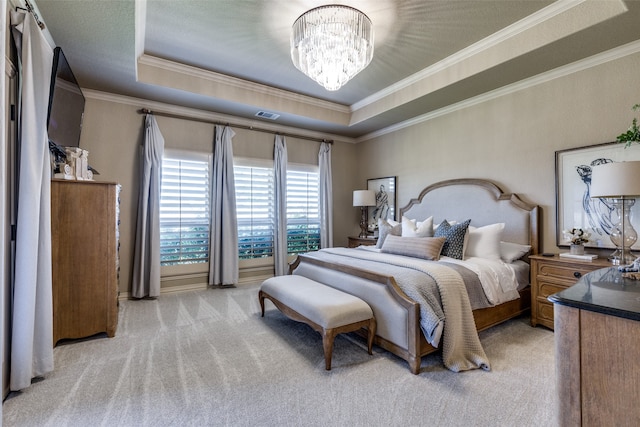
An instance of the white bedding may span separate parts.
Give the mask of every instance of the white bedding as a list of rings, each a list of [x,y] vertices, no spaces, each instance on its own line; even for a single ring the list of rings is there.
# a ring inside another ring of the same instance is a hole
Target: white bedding
[[[519,298],[518,288],[521,288],[516,276],[516,272],[513,265],[504,262],[500,260],[492,260],[483,258],[473,257],[462,260],[441,256],[440,261],[457,264],[465,267],[477,274],[486,296],[489,302],[493,305],[498,305],[508,301],[514,300]],[[360,246],[359,249],[375,252],[381,252],[381,250],[371,246]],[[426,263],[434,261],[420,261]]]

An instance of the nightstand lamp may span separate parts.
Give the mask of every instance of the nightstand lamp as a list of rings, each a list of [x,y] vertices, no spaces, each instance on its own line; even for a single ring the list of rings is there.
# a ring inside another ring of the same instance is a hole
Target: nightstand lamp
[[[375,192],[371,190],[355,190],[353,193],[353,207],[361,207],[361,216],[360,225],[361,231],[359,235],[360,238],[365,238],[367,235],[367,207],[376,205]]]
[[[637,258],[631,252],[631,248],[637,240],[637,233],[631,223],[631,210],[635,202],[635,197],[640,196],[640,161],[631,161],[627,162],[615,162],[603,164],[593,167],[591,181],[590,198],[607,198],[611,199],[620,222],[613,228],[610,234],[611,240],[617,249],[607,258],[615,265],[631,264]]]

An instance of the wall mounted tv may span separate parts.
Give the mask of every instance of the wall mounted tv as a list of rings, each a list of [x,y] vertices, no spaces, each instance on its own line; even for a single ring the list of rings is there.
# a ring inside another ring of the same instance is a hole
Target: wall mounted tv
[[[61,48],[57,46],[54,51],[54,55],[50,86],[47,125],[50,148],[54,151],[60,147],[75,147],[79,146],[85,102],[82,92]]]

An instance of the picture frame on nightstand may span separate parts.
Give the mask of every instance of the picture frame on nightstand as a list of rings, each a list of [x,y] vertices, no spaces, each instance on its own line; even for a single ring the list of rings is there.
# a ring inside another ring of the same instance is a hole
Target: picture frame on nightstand
[[[368,229],[371,231],[377,229],[378,219],[389,219],[396,220],[396,209],[396,176],[388,176],[390,177],[375,178],[367,180],[367,189],[375,192],[376,196],[376,206],[368,207]]]

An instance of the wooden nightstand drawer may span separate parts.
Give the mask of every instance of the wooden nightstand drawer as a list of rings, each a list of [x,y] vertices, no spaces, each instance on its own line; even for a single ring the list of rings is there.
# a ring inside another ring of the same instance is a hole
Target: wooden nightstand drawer
[[[598,269],[610,267],[610,263],[604,259],[596,259],[591,262],[583,262],[557,256],[545,257],[538,255],[530,256],[531,264],[531,326],[541,325],[554,329],[553,304],[548,301],[548,297],[573,285],[585,274]]]
[[[538,263],[538,269],[537,274],[540,276],[546,276],[553,278],[561,279],[570,281],[572,285],[583,276],[587,272],[593,270],[588,266],[581,266],[569,265],[565,266],[556,264]],[[593,269],[602,268],[602,267],[593,268]]]
[[[537,311],[538,323],[545,325],[550,324],[549,328],[553,329],[554,315],[553,304],[547,301],[545,302],[539,301],[537,305]]]
[[[537,294],[539,299],[546,300],[548,296],[552,295],[565,289],[570,286],[561,285],[557,283],[552,283],[548,281],[538,278],[537,285],[538,283],[538,290]]]

